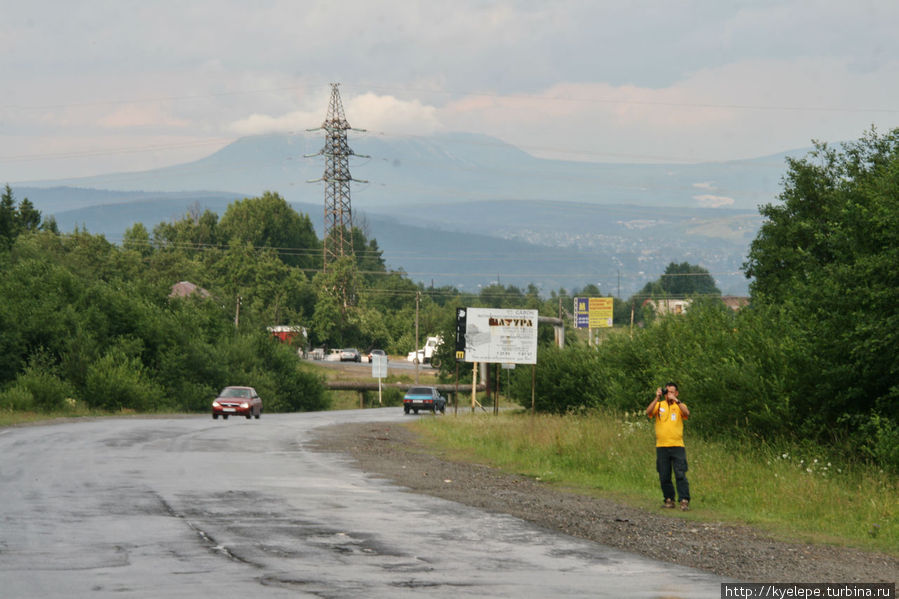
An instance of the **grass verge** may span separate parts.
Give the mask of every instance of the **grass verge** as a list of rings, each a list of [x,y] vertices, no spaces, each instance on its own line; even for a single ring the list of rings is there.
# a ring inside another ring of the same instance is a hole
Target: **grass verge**
[[[786,540],[838,544],[899,555],[899,478],[867,465],[841,462],[820,448],[804,448],[794,445],[772,446],[750,441],[727,443],[687,437],[687,447],[692,511],[674,513],[672,517],[748,524]],[[498,416],[460,413],[458,417],[421,419],[414,425],[423,429],[425,441],[457,458],[479,462],[585,493],[606,496],[636,507],[656,510],[662,501],[656,471],[653,427],[642,414],[552,416],[502,413]]]
[[[19,411],[4,409],[0,410],[0,428],[26,425],[37,423],[45,423],[64,419],[121,416],[133,416],[138,414],[132,410],[124,410],[120,412],[111,412],[95,410],[80,406],[69,409],[49,412]]]

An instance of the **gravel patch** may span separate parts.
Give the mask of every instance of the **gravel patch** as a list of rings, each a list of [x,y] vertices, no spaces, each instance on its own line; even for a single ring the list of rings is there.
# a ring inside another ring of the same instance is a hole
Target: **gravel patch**
[[[504,473],[486,466],[455,461],[433,453],[417,441],[417,434],[400,423],[364,423],[339,425],[318,429],[312,446],[315,450],[348,454],[364,472],[386,478],[416,493],[432,495],[490,511],[509,514],[543,527],[640,555],[698,569],[745,582],[802,582],[806,583],[893,582],[899,581],[899,558],[888,555],[829,545],[784,542],[751,527],[720,522],[703,522],[661,510],[653,512],[626,506],[611,500],[583,495],[518,475]]]

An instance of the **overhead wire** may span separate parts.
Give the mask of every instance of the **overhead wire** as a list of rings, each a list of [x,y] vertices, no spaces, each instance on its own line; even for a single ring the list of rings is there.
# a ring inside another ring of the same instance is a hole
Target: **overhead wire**
[[[564,102],[571,103],[674,107],[681,108],[754,110],[771,111],[812,111],[835,112],[878,113],[894,114],[899,113],[899,109],[869,106],[838,106],[816,105],[723,103],[705,102],[683,102],[623,99],[603,97],[582,97],[558,94],[541,94],[517,92],[509,93],[446,89],[442,90],[381,85],[366,83],[342,82],[341,86],[348,90],[355,88],[363,92],[373,90],[394,94],[400,93],[450,97],[461,97]],[[90,101],[24,105],[0,104],[0,109],[31,111],[109,105],[121,105],[168,102],[192,101],[215,98],[288,92],[306,92],[312,85],[290,85],[284,86],[207,93],[135,98],[122,98]],[[314,86],[326,86],[326,82],[322,81]]]
[[[464,276],[481,277],[492,277],[498,274],[509,279],[530,278],[535,279],[560,277],[560,272],[542,272],[508,273],[463,271],[455,272],[416,271],[389,269],[384,270],[356,270],[359,275],[383,276],[454,277]],[[567,277],[595,277],[650,278],[706,276],[728,276],[743,275],[740,271],[675,273],[665,273],[655,274],[642,272],[634,273],[621,272],[617,270],[605,272],[588,271],[563,273]],[[172,249],[176,250],[195,251],[227,250],[231,246],[224,244],[181,242],[149,241],[144,242],[129,240],[127,244],[142,246],[160,250]],[[269,246],[259,246],[251,244],[242,244],[237,248],[246,248],[256,252],[274,252],[278,255],[319,258],[322,250],[314,248],[292,248]],[[382,254],[377,251],[360,251],[356,255],[364,258],[370,256],[382,258]],[[305,273],[316,273],[322,270],[318,268],[293,267]],[[433,257],[432,260],[443,261],[443,257]],[[459,256],[459,260],[467,259]]]

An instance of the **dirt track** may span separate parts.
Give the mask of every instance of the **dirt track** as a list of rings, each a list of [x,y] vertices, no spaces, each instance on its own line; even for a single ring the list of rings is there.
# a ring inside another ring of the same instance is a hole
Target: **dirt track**
[[[899,559],[890,556],[825,545],[796,544],[779,541],[749,527],[684,519],[667,511],[652,512],[627,507],[608,500],[585,496],[547,485],[522,476],[505,474],[487,467],[448,460],[427,451],[416,439],[416,435],[401,423],[368,423],[321,428],[315,445],[318,450],[350,454],[363,471],[385,477],[417,493],[429,494],[491,511],[507,513],[544,527],[620,549],[673,563],[697,568],[742,581],[767,582],[896,582],[899,577]]]

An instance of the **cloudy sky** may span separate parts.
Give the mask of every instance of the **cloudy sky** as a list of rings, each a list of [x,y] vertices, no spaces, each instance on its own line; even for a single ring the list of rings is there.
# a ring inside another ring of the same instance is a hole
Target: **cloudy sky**
[[[241,136],[272,132],[296,132],[319,125],[325,117],[331,82],[338,82],[349,122],[373,135],[403,136],[445,131],[477,132],[495,136],[538,156],[601,162],[695,162],[756,157],[809,146],[813,139],[831,142],[856,139],[874,124],[881,131],[899,126],[899,3],[894,0],[683,0],[505,0],[330,0],[106,0],[0,0],[0,183],[140,170],[179,163],[206,156]]]

